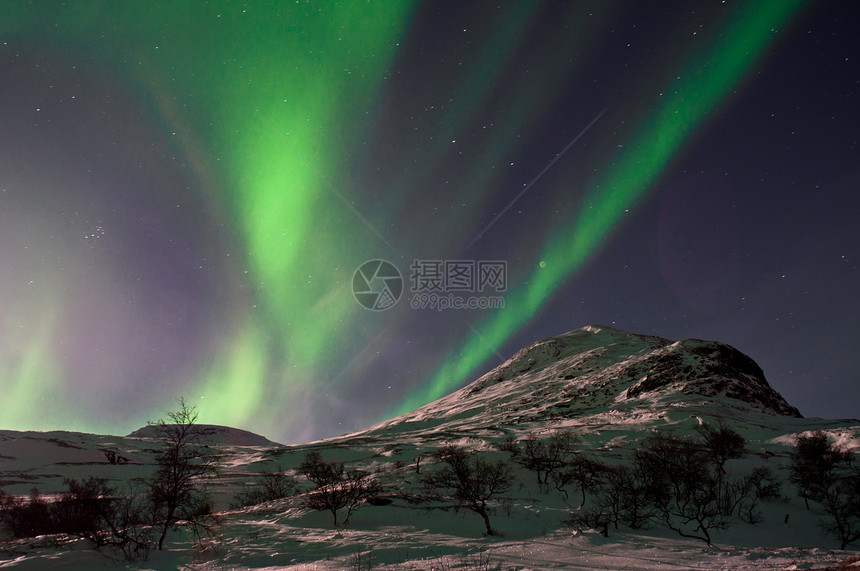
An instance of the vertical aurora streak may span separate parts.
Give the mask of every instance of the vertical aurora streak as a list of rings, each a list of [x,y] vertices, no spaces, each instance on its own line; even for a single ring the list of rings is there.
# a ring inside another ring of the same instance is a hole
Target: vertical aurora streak
[[[395,412],[401,415],[443,396],[460,385],[494,354],[509,338],[540,311],[560,285],[582,266],[610,234],[627,209],[634,207],[646,194],[672,160],[759,61],[777,30],[786,24],[801,6],[802,1],[785,2],[777,0],[769,2],[748,2],[716,33],[705,51],[692,57],[677,75],[678,85],[665,85],[662,92],[668,94],[651,119],[645,122],[620,154],[609,161],[604,173],[592,183],[572,226],[558,229],[547,241],[540,259],[546,267],[535,266],[525,285],[508,294],[505,309],[485,322],[467,339],[459,357],[449,356],[427,384],[408,397]]]
[[[295,25],[287,34],[280,26],[268,21],[264,10],[252,26],[233,28],[229,47],[210,45],[212,70],[223,72],[217,60],[231,56],[240,70],[218,97],[206,98],[216,106],[210,112],[221,119],[214,125],[212,137],[224,150],[227,201],[246,249],[248,284],[252,289],[252,311],[236,336],[224,362],[201,374],[198,393],[206,401],[200,412],[208,421],[240,425],[255,417],[276,418],[284,414],[285,403],[300,401],[314,391],[316,379],[325,377],[340,336],[347,333],[346,325],[359,311],[347,293],[344,277],[355,256],[342,237],[342,228],[368,234],[346,206],[334,201],[323,177],[342,182],[336,166],[348,147],[339,145],[340,130],[356,121],[351,115],[370,107],[384,70],[390,65],[397,39],[410,10],[407,3],[383,3],[369,6],[350,5],[319,12],[309,7],[289,8],[297,12],[285,17]],[[204,85],[221,85],[217,77],[203,78]]]
[[[314,391],[316,382],[332,374],[349,334],[349,323],[362,311],[351,298],[348,278],[358,258],[355,236],[369,242],[375,239],[345,204],[335,201],[327,184],[348,186],[350,180],[341,169],[374,106],[385,70],[389,69],[413,9],[408,2],[341,3],[341,5],[259,2],[248,5],[151,3],[108,6],[93,2],[52,7],[59,24],[43,34],[41,6],[20,9],[0,25],[5,39],[38,37],[37,49],[67,53],[109,71],[146,102],[146,120],[161,127],[159,146],[169,148],[191,170],[198,196],[178,188],[165,190],[164,202],[200,204],[233,242],[227,251],[214,252],[193,263],[203,271],[210,264],[226,268],[231,305],[211,308],[224,315],[227,329],[203,333],[215,339],[213,350],[180,386],[154,392],[143,405],[143,414],[156,415],[180,393],[199,404],[202,421],[243,426],[253,419],[259,428],[288,425],[292,409],[306,416],[312,411],[291,406]],[[40,408],[33,399],[71,390],[68,372],[54,357],[57,343],[64,342],[69,305],[52,308],[42,302],[39,310],[46,324],[30,336],[15,342],[16,355],[0,355],[4,398],[0,410],[4,429],[39,425]],[[195,291],[177,304],[205,303]],[[64,193],[62,181],[45,186],[44,192]],[[128,379],[105,378],[99,382],[128,383]],[[314,427],[291,437],[309,438]],[[106,265],[93,266],[99,274],[106,273]],[[160,224],[159,233],[173,230]],[[6,332],[18,326],[8,322]]]

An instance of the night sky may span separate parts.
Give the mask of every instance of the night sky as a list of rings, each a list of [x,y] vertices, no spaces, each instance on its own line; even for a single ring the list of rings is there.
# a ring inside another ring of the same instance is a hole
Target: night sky
[[[88,2],[0,2],[0,428],[125,433],[164,415],[181,395],[198,406],[201,421],[245,428],[289,444],[354,431],[435,400],[495,367],[526,344],[593,323],[670,338],[704,338],[730,343],[760,363],[771,385],[807,416],[860,417],[857,358],[860,335],[860,42],[856,41],[857,3],[776,1],[408,2]],[[486,280],[478,267],[503,268],[502,281]],[[429,306],[442,300],[475,306],[441,311]],[[402,275],[384,278],[373,269],[393,267]]]

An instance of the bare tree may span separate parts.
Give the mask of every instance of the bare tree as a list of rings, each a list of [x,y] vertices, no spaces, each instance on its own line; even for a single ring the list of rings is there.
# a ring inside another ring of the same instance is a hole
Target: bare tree
[[[118,496],[113,504],[112,521],[107,522],[112,538],[110,544],[121,552],[126,560],[130,561],[147,558],[152,544],[151,531],[144,518],[149,506],[148,483],[143,479],[132,479]]]
[[[853,458],[849,452],[830,442],[826,433],[820,430],[807,435],[800,435],[796,438],[794,450],[791,454],[791,469],[790,480],[797,486],[800,496],[804,498],[808,510],[810,500],[821,503],[829,518],[821,523],[822,528],[827,534],[835,536],[839,540],[842,550],[848,544],[860,540],[860,471],[851,468]]]
[[[89,540],[95,549],[113,548],[119,550],[127,561],[144,558],[148,555],[151,542],[144,517],[147,508],[145,495],[140,493],[136,487],[132,487],[121,494],[103,478],[89,477],[83,480],[66,480],[67,491],[62,494],[52,509],[61,528],[64,532]]]
[[[208,527],[208,517],[211,511],[207,503],[206,480],[216,472],[214,453],[202,443],[200,427],[196,423],[198,416],[195,406],[189,406],[183,398],[179,398],[177,410],[167,412],[167,420],[163,419],[151,424],[157,431],[161,449],[156,457],[157,468],[149,483],[149,491],[153,514],[153,522],[159,531],[158,549],[162,551],[167,532],[181,520],[191,523],[196,529],[200,526]]]
[[[844,550],[848,544],[853,543],[860,540],[860,471],[852,475],[843,477],[835,481],[827,488],[823,502],[825,511],[831,518],[821,523],[822,528],[827,534],[835,536],[840,541],[840,549]]]
[[[486,528],[487,535],[497,535],[491,526],[489,514],[492,510],[491,503],[508,492],[513,484],[513,476],[510,467],[501,460],[495,463],[488,462],[476,453],[471,453],[459,447],[453,446],[445,446],[435,455],[444,466],[425,476],[424,481],[426,487],[433,492],[453,500],[458,509],[465,509],[475,512],[483,518]]]
[[[502,446],[512,453],[512,459],[524,468],[535,472],[539,489],[544,492],[548,491],[548,481],[551,476],[571,462],[579,443],[578,437],[570,431],[560,431],[553,434],[550,438],[543,440],[539,439],[536,434],[531,433],[519,443],[507,442]]]
[[[57,533],[60,529],[47,501],[36,487],[31,489],[28,499],[4,494],[0,498],[0,513],[5,524],[15,538],[34,537],[39,535]]]
[[[644,447],[634,453],[635,470],[650,482],[654,506],[664,524],[683,537],[699,539],[711,546],[710,530],[727,528],[730,522],[721,506],[716,465],[710,461],[708,450],[698,442],[665,434],[658,434],[647,439]]]
[[[781,494],[781,485],[768,467],[759,466],[755,468],[747,475],[742,478],[728,482],[724,489],[721,499],[723,512],[727,514],[736,513],[738,517],[751,524],[759,523],[762,519],[762,515],[757,509],[760,501],[779,498]]]
[[[258,504],[292,496],[298,489],[298,481],[294,475],[284,472],[279,465],[275,471],[265,470],[260,474],[253,485],[245,486],[234,498],[233,506],[239,508]]]
[[[352,513],[369,500],[381,493],[381,486],[371,475],[359,470],[347,470],[343,463],[324,461],[319,452],[313,451],[308,453],[298,471],[314,484],[315,488],[308,493],[305,499],[305,506],[318,511],[329,511],[332,515],[334,528],[338,526],[338,510],[346,510],[343,526],[347,526]]]
[[[715,427],[707,422],[696,427],[696,431],[702,436],[704,448],[711,461],[716,467],[720,477],[726,474],[724,465],[728,460],[742,457],[745,450],[745,439],[737,432],[721,422]]]
[[[799,435],[795,441],[795,448],[791,454],[791,466],[790,481],[796,485],[800,496],[804,499],[807,509],[809,509],[809,500],[823,502],[827,495],[827,489],[837,480],[837,472],[841,464],[847,465],[850,459],[849,455],[837,446],[829,444],[826,432],[817,430],[808,435]]]
[[[593,496],[589,507],[585,508],[584,504],[570,514],[567,523],[576,527],[586,527],[600,529],[604,536],[608,535],[608,528],[611,523],[616,530],[621,523],[635,529],[646,528],[655,514],[653,487],[648,474],[625,465],[619,466],[600,465],[599,473],[601,478],[595,481],[596,492]]]
[[[56,515],[61,529],[65,532],[88,539],[97,547],[102,545],[103,532],[112,518],[116,497],[116,490],[108,484],[104,478],[90,477],[82,480],[65,479],[67,489],[55,503],[52,510]]]
[[[634,529],[647,528],[655,513],[653,501],[655,484],[652,475],[627,466],[619,466],[608,473],[609,491],[601,497],[601,504],[617,503],[616,520]]]
[[[14,498],[1,489],[0,490],[0,533],[5,527],[11,532],[11,508],[14,502]]]
[[[567,501],[568,497],[567,487],[574,486],[580,490],[580,501],[579,508],[584,507],[586,500],[586,493],[593,491],[599,487],[601,478],[607,472],[607,468],[604,464],[580,454],[573,457],[569,462],[568,466],[560,471],[552,473],[552,479],[557,490],[561,491]]]
[[[711,531],[730,526],[735,516],[751,523],[759,521],[761,514],[756,509],[761,501],[780,497],[780,484],[769,469],[760,466],[741,478],[731,478],[725,468],[726,461],[743,455],[745,441],[737,432],[721,424],[717,427],[704,425],[696,431],[702,436],[701,440],[660,433],[644,439],[628,465],[602,468],[602,475],[592,474],[594,469],[584,465],[579,480],[597,490],[586,507],[584,493],[580,509],[570,515],[567,523],[578,526],[598,526],[605,534],[610,524],[625,524],[633,528],[645,527],[652,522],[659,522],[683,537],[697,539],[712,545]],[[559,484],[573,479],[566,469],[554,478]]]

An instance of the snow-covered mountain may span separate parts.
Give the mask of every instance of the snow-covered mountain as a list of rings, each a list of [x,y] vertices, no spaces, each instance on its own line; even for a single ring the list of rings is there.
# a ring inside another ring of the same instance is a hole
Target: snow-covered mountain
[[[632,334],[602,326],[590,326],[534,343],[462,389],[412,412],[353,434],[297,446],[277,445],[257,435],[223,427],[206,427],[212,434],[209,444],[219,451],[221,470],[213,486],[217,506],[226,510],[232,496],[264,470],[295,470],[309,451],[319,451],[325,457],[374,474],[387,490],[385,500],[354,513],[348,529],[332,530],[329,516],[305,508],[297,497],[223,513],[222,533],[203,554],[188,535],[174,535],[169,552],[153,553],[151,563],[136,564],[139,568],[266,569],[366,569],[370,559],[374,569],[480,568],[487,561],[502,568],[557,569],[792,568],[843,561],[850,557],[819,532],[820,510],[807,510],[789,483],[782,487],[786,500],[762,504],[763,523],[739,524],[715,534],[716,551],[657,527],[646,530],[620,530],[605,538],[593,533],[576,534],[562,522],[573,508],[560,493],[536,489],[533,474],[514,466],[518,483],[494,515],[494,526],[504,535],[486,538],[474,514],[433,508],[422,499],[421,475],[432,469],[432,452],[451,442],[482,453],[490,460],[511,460],[499,444],[531,434],[546,436],[561,428],[578,434],[586,453],[608,463],[624,463],[643,438],[659,430],[689,435],[701,423],[723,421],[746,439],[747,455],[726,465],[730,473],[742,474],[762,465],[787,482],[789,451],[797,434],[822,428],[843,450],[860,450],[860,420],[805,419],[775,391],[752,359],[726,344],[696,340],[677,341]],[[62,433],[19,433],[0,430],[0,488],[23,495],[35,484],[48,494],[61,491],[63,477],[100,476],[117,483],[151,473],[157,443],[148,429],[123,437]],[[45,561],[86,570],[105,563],[80,543],[57,550],[35,541],[0,548],[0,567],[45,568]],[[111,464],[110,452],[128,460]]]
[[[541,340],[519,351],[509,360],[465,387],[435,402],[361,433],[382,433],[394,427],[417,425],[426,435],[438,430],[536,429],[541,430],[571,421],[601,424],[613,418],[666,418],[679,409],[701,411],[708,416],[727,418],[753,413],[781,417],[801,418],[801,414],[768,384],[761,369],[751,358],[726,344],[691,339],[674,341],[652,336],[636,335],[605,326],[589,326],[562,335]]]

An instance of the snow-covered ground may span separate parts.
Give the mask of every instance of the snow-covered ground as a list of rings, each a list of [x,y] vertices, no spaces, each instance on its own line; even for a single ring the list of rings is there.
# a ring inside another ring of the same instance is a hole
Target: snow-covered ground
[[[558,491],[539,492],[533,474],[515,465],[516,484],[492,516],[498,536],[486,537],[480,516],[425,501],[420,477],[432,468],[431,454],[450,442],[483,452],[491,460],[511,458],[497,447],[507,438],[568,428],[580,435],[584,452],[609,463],[624,463],[642,438],[659,429],[690,435],[701,422],[725,421],[747,440],[747,455],[727,463],[729,474],[746,474],[753,466],[768,466],[784,481],[788,479],[788,453],[797,434],[823,428],[844,449],[860,451],[860,421],[804,419],[769,386],[755,365],[721,345],[695,341],[673,342],[594,326],[535,344],[471,385],[417,411],[363,431],[320,442],[294,446],[263,444],[255,434],[225,430],[211,444],[219,451],[221,470],[212,488],[221,519],[219,535],[197,544],[186,531],[169,535],[168,549],[135,563],[117,562],[89,549],[85,541],[58,537],[44,537],[0,543],[0,567],[20,569],[89,569],[127,567],[138,569],[484,569],[820,569],[860,559],[858,551],[838,551],[838,542],[821,534],[818,524],[825,514],[815,505],[808,511],[790,484],[783,483],[784,500],[762,503],[763,522],[753,525],[738,522],[713,534],[714,546],[681,537],[660,526],[644,530],[610,529],[608,538],[589,530],[573,530],[562,522],[573,508]],[[123,437],[57,432],[43,433],[0,431],[0,490],[24,496],[35,485],[46,495],[63,490],[63,478],[103,477],[116,484],[151,473],[156,443],[144,433]],[[353,515],[347,529],[332,529],[329,513],[306,510],[298,497],[231,511],[228,506],[238,490],[266,468],[295,469],[312,449],[325,457],[372,473],[385,487],[388,505],[365,506]],[[103,450],[110,450],[128,460],[122,464],[110,464]]]

